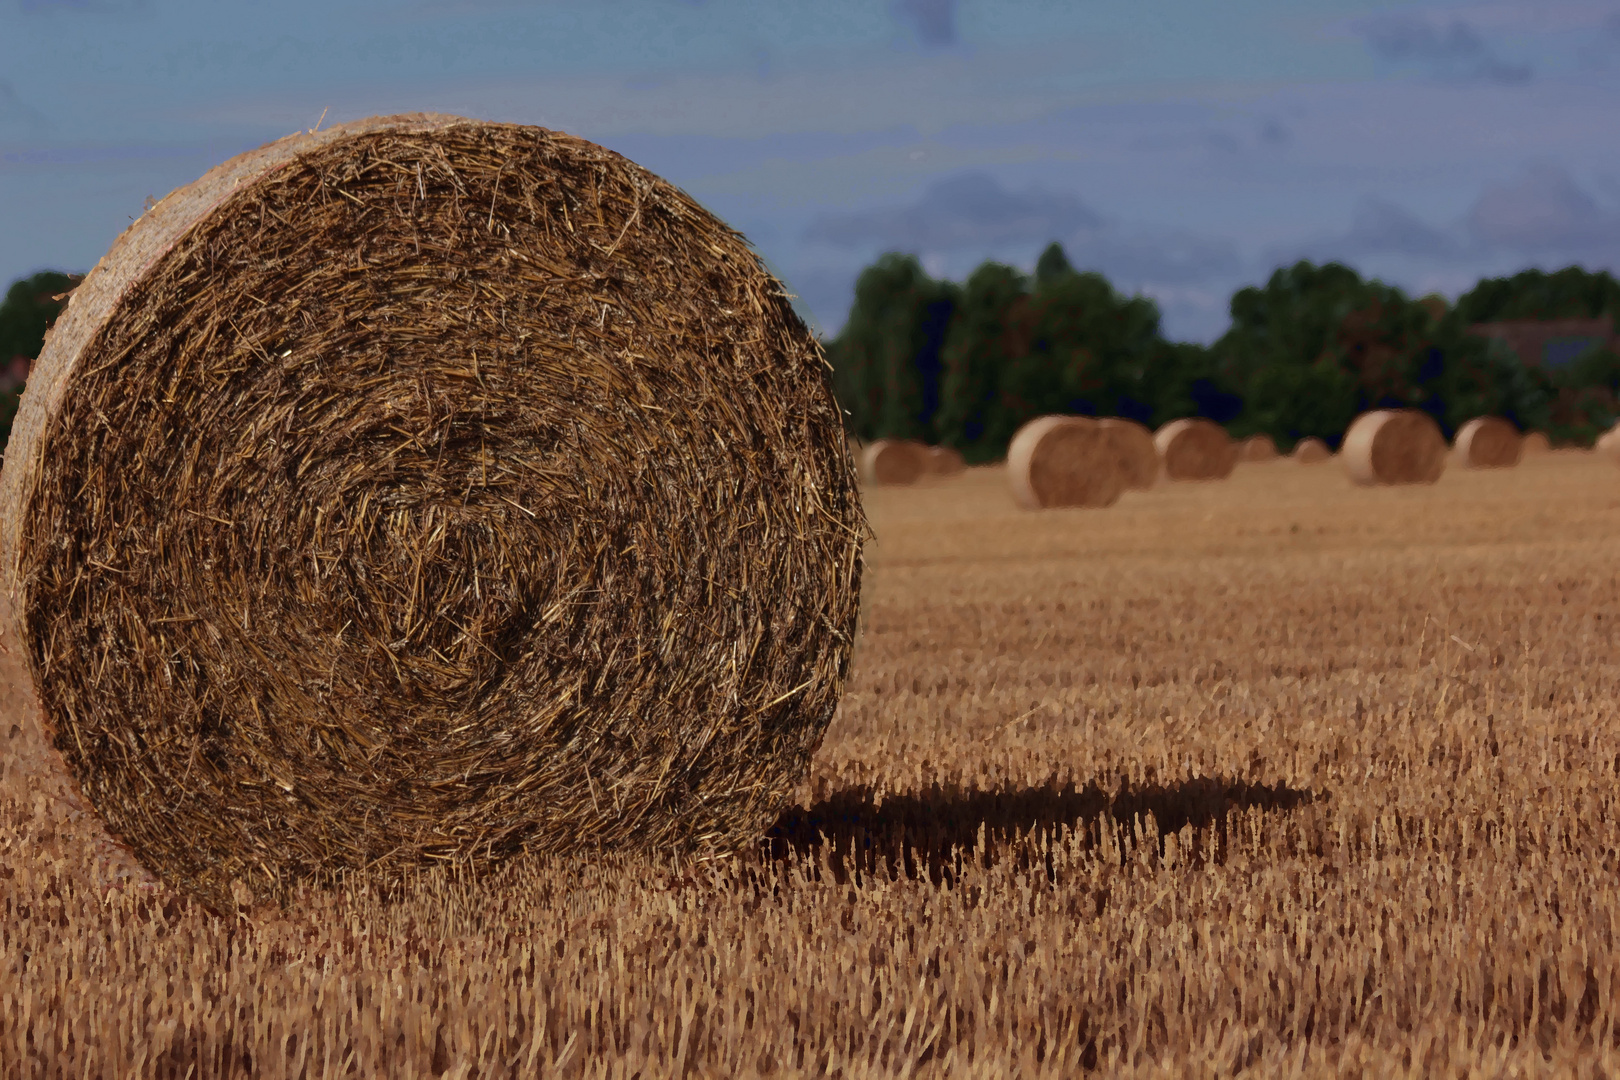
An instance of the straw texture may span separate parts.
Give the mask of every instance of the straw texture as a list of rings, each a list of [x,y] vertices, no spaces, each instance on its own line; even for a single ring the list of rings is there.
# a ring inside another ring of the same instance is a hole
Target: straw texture
[[[1340,454],[1353,481],[1363,485],[1386,484],[1432,483],[1438,480],[1446,464],[1447,446],[1436,422],[1426,413],[1412,409],[1370,411],[1358,416],[1347,431]]]
[[[1296,444],[1290,456],[1296,462],[1303,464],[1314,464],[1329,461],[1334,454],[1323,441],[1314,437],[1306,437]]]
[[[1174,421],[1160,428],[1153,438],[1166,476],[1170,480],[1203,480],[1224,479],[1230,475],[1238,459],[1238,447],[1219,425],[1203,418],[1189,418]]]
[[[1517,465],[1522,455],[1524,440],[1515,426],[1504,418],[1486,416],[1474,418],[1461,426],[1455,437],[1453,447],[1460,464],[1467,468],[1503,468]]]
[[[1127,488],[1131,490],[1145,490],[1151,488],[1158,480],[1161,470],[1161,464],[1151,431],[1141,424],[1121,418],[1103,418],[1099,423],[1112,440],[1121,468],[1125,474]]]
[[[1126,476],[1120,465],[1114,441],[1097,420],[1070,416],[1049,416],[1034,419],[1020,428],[1010,443],[1007,461],[1008,478],[1015,500],[1025,509],[1104,507],[1114,504],[1126,488]]]
[[[866,446],[861,460],[863,477],[872,485],[911,485],[932,470],[927,446],[910,440],[878,439]]]
[[[816,344],[746,242],[673,187],[602,147],[543,129],[415,115],[380,118],[280,141],[229,162],[166,199],[125,234],[77,292],[35,367],[0,483],[0,572],[53,762],[114,838],[163,879],[221,909],[361,868],[386,878],[447,861],[485,866],[519,853],[624,846],[674,852],[725,848],[760,835],[807,767],[841,694],[857,613],[863,522],[840,418]]]

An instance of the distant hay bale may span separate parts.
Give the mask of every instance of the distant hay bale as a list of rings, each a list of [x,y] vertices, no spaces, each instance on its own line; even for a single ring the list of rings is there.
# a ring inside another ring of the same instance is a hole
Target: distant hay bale
[[[1155,486],[1161,471],[1161,465],[1151,430],[1140,424],[1123,418],[1111,417],[1100,420],[1099,424],[1112,440],[1129,490],[1145,490]]]
[[[1593,446],[1594,451],[1615,457],[1620,450],[1620,424],[1618,424],[1597,437]]]
[[[1008,449],[1007,466],[1009,481],[1018,504],[1025,509],[1076,507],[1106,507],[1117,501],[1126,486],[1126,476],[1120,465],[1115,442],[1099,422],[1084,417],[1048,416],[1028,422],[1017,431]]]
[[[1522,453],[1524,440],[1515,426],[1507,420],[1498,417],[1482,416],[1466,422],[1457,432],[1453,446],[1459,464],[1466,468],[1503,468],[1517,465]]]
[[[1290,456],[1294,461],[1303,464],[1314,464],[1330,460],[1333,455],[1332,450],[1320,439],[1313,437],[1306,437],[1297,443]]]
[[[928,448],[928,472],[933,475],[944,476],[951,476],[959,474],[965,470],[966,466],[964,459],[960,452],[951,447],[935,446]]]
[[[1229,476],[1236,464],[1239,452],[1237,446],[1222,427],[1206,419],[1191,418],[1174,421],[1160,428],[1153,438],[1163,466],[1164,475],[1170,480],[1204,480],[1223,479]]]
[[[861,473],[868,483],[875,485],[913,485],[931,470],[931,462],[927,446],[910,440],[879,439],[865,446],[861,463]]]
[[[1268,434],[1255,434],[1242,440],[1239,445],[1239,460],[1245,462],[1260,462],[1274,460],[1279,456],[1277,446]]]
[[[1447,447],[1437,423],[1426,413],[1413,409],[1371,411],[1356,418],[1347,431],[1341,453],[1350,476],[1358,485],[1432,483],[1438,480],[1445,467]]]
[[[726,849],[758,838],[802,777],[838,702],[855,632],[864,523],[836,404],[815,342],[746,241],[670,184],[597,145],[539,128],[417,115],[368,120],[284,139],[233,159],[162,201],[130,228],[75,293],[33,370],[0,480],[0,587],[16,608],[0,625],[12,654],[7,717],[0,782],[59,822],[93,821],[84,844],[114,843],[168,883],[222,911],[355,871],[397,882],[430,865],[485,867],[526,851]]]
[[[1531,431],[1524,436],[1521,446],[1521,453],[1525,455],[1540,454],[1550,452],[1551,448],[1550,440],[1545,433],[1538,431]]]

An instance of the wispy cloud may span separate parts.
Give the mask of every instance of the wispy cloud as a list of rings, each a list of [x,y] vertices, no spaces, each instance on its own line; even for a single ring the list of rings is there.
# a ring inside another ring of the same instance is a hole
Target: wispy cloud
[[[956,18],[956,0],[892,0],[891,13],[914,33],[918,41],[924,45],[937,46],[954,45],[957,41]]]
[[[1036,243],[1101,225],[1102,218],[1076,196],[1037,189],[1014,193],[1005,189],[989,174],[971,172],[936,181],[910,206],[821,215],[806,232],[807,240],[849,249],[865,249],[874,246],[916,251],[935,251],[968,248],[990,248],[1019,243]]]
[[[1533,76],[1530,64],[1510,62],[1496,53],[1470,22],[1457,18],[1440,24],[1417,14],[1393,13],[1363,20],[1355,26],[1370,51],[1381,59],[1395,64],[1415,64],[1440,77],[1510,84],[1527,82]]]
[[[1484,245],[1528,253],[1554,251],[1589,253],[1606,250],[1611,255],[1620,255],[1620,217],[1605,210],[1562,169],[1546,164],[1531,167],[1516,181],[1488,186],[1467,213],[1466,226],[1470,234]]]

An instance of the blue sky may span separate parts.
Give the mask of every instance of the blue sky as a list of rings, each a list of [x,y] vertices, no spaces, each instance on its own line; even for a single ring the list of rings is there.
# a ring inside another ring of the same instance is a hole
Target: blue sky
[[[857,271],[885,249],[916,252],[931,272],[961,278],[987,256],[1030,268],[1047,240],[1062,240],[1073,262],[1159,300],[1170,337],[1208,341],[1225,329],[1230,292],[1297,258],[1336,258],[1416,293],[1459,294],[1479,278],[1534,266],[1620,266],[1620,0],[1498,0],[1449,4],[1306,0],[905,0],[858,2],[699,0],[0,0],[0,283],[42,267],[87,270],[145,205],[227,157],[301,127],[390,112],[428,110],[555,127],[607,145],[678,184],[748,235],[824,332],[843,324]]]

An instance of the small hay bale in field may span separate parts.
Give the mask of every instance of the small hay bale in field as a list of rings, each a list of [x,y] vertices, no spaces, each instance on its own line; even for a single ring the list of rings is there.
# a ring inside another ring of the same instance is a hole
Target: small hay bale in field
[[[1239,445],[1239,459],[1243,462],[1261,462],[1274,460],[1279,456],[1277,446],[1268,434],[1256,434],[1243,439]]]
[[[1111,417],[1098,421],[1103,429],[1113,440],[1121,467],[1125,474],[1127,490],[1145,490],[1155,486],[1161,471],[1161,464],[1151,431],[1140,423],[1117,417]]]
[[[1290,456],[1292,460],[1301,464],[1314,464],[1330,460],[1334,454],[1322,440],[1314,437],[1306,437],[1296,444]]]
[[[1601,454],[1616,456],[1620,453],[1620,426],[1619,424],[1598,436],[1593,445],[1593,450]]]
[[[1503,468],[1517,465],[1522,453],[1524,440],[1512,422],[1497,417],[1483,416],[1467,421],[1457,432],[1453,446],[1458,462],[1465,468]]]
[[[16,606],[5,640],[22,657],[21,690],[41,711],[25,754],[92,813],[98,832],[169,883],[222,911],[361,868],[384,882],[453,862],[476,870],[526,851],[725,849],[758,838],[805,772],[840,696],[856,623],[863,522],[840,417],[815,341],[745,241],[674,187],[602,147],[539,128],[419,115],[368,120],[284,139],[234,159],[164,199],[126,232],[75,293],[33,370],[0,480],[0,585]]]
[[[1548,453],[1551,449],[1550,440],[1544,432],[1533,431],[1524,435],[1521,446],[1521,455],[1530,455]]]
[[[1153,438],[1166,476],[1170,480],[1205,480],[1224,479],[1230,475],[1238,459],[1238,448],[1222,427],[1206,419],[1190,418],[1174,421],[1160,428]]]
[[[928,470],[930,474],[940,476],[952,476],[962,473],[966,467],[964,458],[959,451],[951,447],[936,446],[928,448]]]
[[[861,461],[861,472],[868,483],[875,485],[912,485],[930,471],[930,461],[926,445],[909,440],[891,439],[877,439],[865,447]]]
[[[1016,502],[1025,509],[1077,507],[1106,507],[1117,501],[1126,486],[1126,476],[1120,465],[1113,439],[1099,422],[1085,417],[1049,416],[1032,420],[1019,429],[1010,443],[1007,460],[1008,477]]]
[[[1446,464],[1447,446],[1436,422],[1426,413],[1413,409],[1371,411],[1356,418],[1346,433],[1341,455],[1351,478],[1357,483],[1365,485],[1383,484],[1433,483],[1438,480]]]

